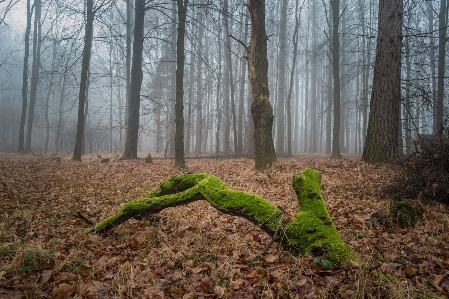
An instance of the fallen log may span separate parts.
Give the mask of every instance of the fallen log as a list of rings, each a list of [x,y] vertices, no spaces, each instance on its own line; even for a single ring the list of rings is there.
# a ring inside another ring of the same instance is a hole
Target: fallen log
[[[87,231],[91,232],[103,233],[131,218],[140,218],[145,215],[156,213],[167,208],[183,205],[198,200],[205,200],[218,210],[226,214],[241,216],[257,225],[273,238],[278,239],[285,249],[293,254],[302,253],[312,253],[330,261],[335,265],[349,260],[360,261],[360,256],[342,240],[329,214],[323,199],[320,187],[321,173],[317,170],[308,168],[302,173],[293,175],[292,184],[300,204],[300,211],[290,218],[283,209],[274,205],[262,197],[228,188],[220,179],[212,175],[203,173],[195,174],[190,173],[174,176],[160,183],[160,186],[146,197],[126,203],[117,213],[103,220]]]

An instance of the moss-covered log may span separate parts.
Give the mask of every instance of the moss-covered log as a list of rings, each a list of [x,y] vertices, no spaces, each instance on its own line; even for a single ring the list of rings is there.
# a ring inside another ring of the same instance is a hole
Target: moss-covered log
[[[100,222],[88,231],[93,232],[104,232],[131,218],[137,218],[150,213],[156,213],[166,208],[182,205],[198,200],[207,200],[210,204],[223,213],[241,216],[261,227],[264,231],[273,237],[277,237],[284,247],[292,253],[302,253],[311,252],[316,256],[324,256],[333,263],[337,263],[350,260],[360,260],[359,255],[348,246],[340,237],[334,225],[323,200],[320,188],[320,182],[321,176],[319,171],[308,168],[303,173],[293,175],[292,184],[300,204],[300,210],[294,217],[288,217],[283,210],[261,197],[228,188],[221,180],[214,176],[202,173],[198,174],[188,173],[172,177],[161,183],[159,187],[144,198],[126,203],[119,212]]]

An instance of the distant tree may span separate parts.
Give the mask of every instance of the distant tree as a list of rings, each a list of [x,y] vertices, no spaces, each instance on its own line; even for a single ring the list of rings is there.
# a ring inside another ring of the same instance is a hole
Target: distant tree
[[[30,96],[30,101],[28,115],[27,132],[25,142],[25,152],[30,152],[31,148],[32,128],[33,128],[34,114],[37,95],[37,91],[39,79],[41,50],[42,41],[41,34],[41,13],[42,5],[41,0],[34,0],[35,13],[34,24],[33,49],[33,60],[31,77]]]
[[[32,14],[32,10],[30,0],[27,0],[27,24],[25,34],[25,50],[23,71],[22,88],[22,108],[20,124],[19,133],[18,147],[18,151],[20,152],[24,151],[24,140],[25,136],[24,132],[26,117],[27,105],[28,101],[27,97],[28,85],[28,71],[29,49],[29,44],[31,25]]]
[[[378,32],[372,96],[371,98],[369,119],[366,142],[363,153],[363,160],[367,162],[390,162],[398,158],[399,152],[399,131],[401,92],[401,60],[402,38],[403,10],[403,0],[379,0]]]
[[[82,148],[84,129],[84,123],[85,119],[84,114],[86,95],[87,85],[88,71],[90,63],[91,53],[93,34],[93,21],[94,17],[93,6],[93,0],[86,0],[86,18],[85,33],[83,53],[80,86],[79,93],[79,97],[78,118],[75,145],[73,156],[73,160],[81,161]]]
[[[145,5],[145,0],[135,0],[135,18],[132,61],[131,76],[130,99],[128,109],[128,118],[125,141],[125,147],[123,155],[121,159],[137,159],[137,151],[140,117],[140,94],[143,75],[142,66],[142,59],[144,35]]]
[[[176,93],[175,116],[175,166],[181,168],[185,167],[184,146],[184,118],[183,113],[184,107],[183,103],[184,89],[183,85],[185,56],[184,52],[185,28],[188,0],[177,0],[178,14],[177,51],[176,85]]]
[[[447,35],[448,11],[448,5],[447,0],[441,0],[439,16],[439,40],[438,63],[437,95],[436,114],[436,122],[434,126],[435,133],[442,135],[443,133],[444,101],[444,90],[445,68],[446,49]]]
[[[341,90],[340,81],[340,63],[339,59],[340,55],[339,27],[340,13],[340,0],[331,0],[332,14],[332,22],[333,20],[332,29],[333,29],[332,36],[332,46],[333,78],[334,86],[333,90],[334,106],[334,121],[332,143],[332,158],[341,159],[340,146],[340,120],[341,122],[340,113],[340,88]]]

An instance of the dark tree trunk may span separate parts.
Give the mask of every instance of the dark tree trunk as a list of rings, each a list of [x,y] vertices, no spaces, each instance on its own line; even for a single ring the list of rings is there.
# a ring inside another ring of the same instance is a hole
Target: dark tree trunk
[[[81,75],[79,96],[78,119],[75,146],[73,157],[73,160],[77,161],[81,161],[82,148],[82,144],[84,139],[84,114],[87,85],[88,69],[89,69],[91,53],[93,32],[93,0],[87,0],[86,11],[85,41],[83,52],[82,66]]]
[[[23,72],[22,95],[22,108],[20,126],[19,130],[18,151],[23,153],[24,149],[24,135],[25,137],[24,131],[26,118],[27,102],[28,74],[29,47],[29,40],[31,27],[31,23],[32,13],[30,5],[30,0],[27,0],[27,25],[25,35],[25,48],[24,63]]]
[[[443,135],[444,115],[444,90],[445,68],[446,47],[447,35],[447,19],[448,15],[447,4],[447,0],[441,0],[440,10],[439,17],[439,41],[438,64],[437,94],[436,117],[436,123],[434,126],[438,135]]]
[[[175,116],[175,156],[175,167],[181,168],[185,167],[184,146],[184,118],[183,113],[184,107],[183,102],[184,90],[183,86],[184,68],[185,55],[184,52],[185,27],[187,10],[188,0],[177,0],[178,12],[178,25],[177,48],[177,58],[176,81],[176,93]]]
[[[31,80],[30,93],[30,102],[28,114],[27,132],[26,136],[25,145],[25,152],[30,152],[31,148],[32,126],[33,126],[35,105],[37,96],[37,90],[39,78],[41,47],[42,42],[41,37],[41,0],[35,0],[34,4],[35,8],[34,32],[33,43],[33,60]]]
[[[334,97],[334,122],[332,142],[332,158],[341,159],[340,146],[340,87],[341,89],[340,83],[339,54],[340,56],[339,31],[339,19],[340,17],[339,12],[340,0],[331,0],[333,19],[332,47],[333,59],[332,57],[333,65]]]
[[[126,24],[126,65],[125,63],[126,71],[126,92],[125,125],[127,126],[129,114],[129,110],[128,109],[130,100],[131,78],[131,60],[132,38],[132,12],[133,0],[126,0],[126,11],[127,15]]]
[[[379,14],[376,58],[374,71],[373,90],[370,107],[370,112],[366,142],[363,153],[363,160],[367,162],[390,162],[398,158],[399,152],[399,134],[398,130],[399,126],[401,94],[401,59],[402,37],[403,11],[403,0],[379,0]]]
[[[143,75],[142,68],[142,56],[143,50],[144,30],[145,0],[135,0],[135,22],[133,46],[133,50],[131,74],[131,83],[130,98],[128,110],[129,111],[125,142],[125,147],[123,155],[121,159],[137,159],[137,154],[138,138],[140,118],[140,92]]]
[[[267,41],[268,39],[265,28],[265,0],[249,0],[248,6],[252,23],[252,28],[250,44],[246,47],[247,51],[248,72],[253,98],[251,109],[254,125],[255,169],[266,169],[270,168],[276,160],[274,145],[272,136],[273,118],[273,109],[269,101],[268,76]]]

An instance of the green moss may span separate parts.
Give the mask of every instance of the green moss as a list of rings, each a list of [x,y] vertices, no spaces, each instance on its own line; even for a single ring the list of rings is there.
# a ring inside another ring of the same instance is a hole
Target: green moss
[[[391,201],[390,206],[389,213],[393,223],[398,224],[403,227],[416,227],[417,222],[421,220],[425,211],[421,204],[411,204],[407,199],[403,198],[399,195],[398,195]]]
[[[324,256],[333,263],[350,260],[360,260],[360,257],[341,239],[325,205],[320,188],[321,173],[317,170],[308,168],[301,174],[294,174],[292,181],[292,185],[297,195],[300,206],[300,212],[285,226],[286,234],[293,237],[289,240],[289,245],[298,247],[302,253],[311,252],[315,255]]]
[[[91,231],[105,231],[131,218],[147,213],[155,213],[169,207],[177,206],[201,199],[206,200],[217,209],[225,213],[239,215],[257,224],[269,234],[273,236],[277,231],[285,233],[280,233],[283,245],[292,251],[313,252],[315,256],[323,256],[334,264],[349,260],[355,260],[360,261],[360,257],[341,239],[334,225],[323,200],[320,188],[320,172],[312,169],[306,169],[303,173],[294,175],[292,184],[297,194],[301,209],[287,224],[281,222],[282,218],[282,211],[271,203],[259,196],[228,188],[219,178],[205,173],[195,174],[187,173],[172,177],[161,183],[159,187],[144,198],[132,201],[125,204],[118,213],[107,218],[95,226]]]

